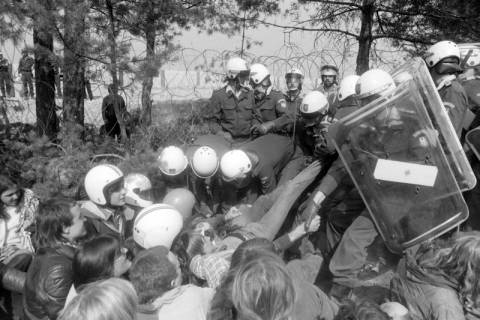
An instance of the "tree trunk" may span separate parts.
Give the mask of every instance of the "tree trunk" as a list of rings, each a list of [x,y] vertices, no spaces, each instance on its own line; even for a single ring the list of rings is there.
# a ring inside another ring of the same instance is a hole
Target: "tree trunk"
[[[47,136],[51,139],[55,138],[59,128],[58,119],[55,110],[55,89],[54,91],[55,79],[54,70],[52,62],[53,56],[53,36],[45,25],[44,27],[38,20],[34,21],[33,40],[35,47],[35,80],[36,102],[36,125],[38,134]],[[49,5],[47,3],[43,5]]]
[[[369,65],[370,51],[373,39],[372,35],[373,19],[376,7],[375,4],[375,0],[363,0],[361,11],[361,28],[360,33],[358,39],[359,44],[359,48],[356,61],[356,73],[360,75],[369,69]]]
[[[153,84],[153,75],[154,73],[150,71],[154,67],[153,65],[155,53],[155,38],[156,36],[153,24],[156,23],[153,21],[149,27],[145,30],[146,44],[146,57],[147,65],[146,74],[142,82],[142,124],[145,128],[150,125],[152,121],[152,109],[151,92]]]
[[[84,123],[84,76],[85,62],[83,56],[85,45],[84,39],[85,27],[85,19],[88,8],[85,1],[69,0],[66,4],[65,9],[64,62],[62,67],[64,76],[63,105],[63,115],[64,127],[67,132],[81,134]]]
[[[113,94],[118,94],[117,59],[116,33],[115,24],[115,20],[114,13],[113,4],[111,0],[106,0],[106,5],[109,17],[110,28],[110,32],[108,33],[108,37],[110,48],[110,63],[109,68],[112,79],[113,90]],[[122,141],[126,141],[128,139],[126,131],[126,125],[119,107],[118,103],[118,99],[114,99],[114,103],[113,104],[116,117],[120,127],[121,133],[121,137]]]

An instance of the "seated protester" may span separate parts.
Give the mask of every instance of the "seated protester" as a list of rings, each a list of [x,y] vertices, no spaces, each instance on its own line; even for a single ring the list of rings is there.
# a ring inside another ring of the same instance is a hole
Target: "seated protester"
[[[288,137],[272,134],[267,134],[243,145],[238,149],[231,150],[223,155],[220,161],[220,166],[222,178],[225,182],[225,205],[236,205],[240,203],[253,203],[259,195],[271,192],[275,189],[285,167],[292,157],[294,150],[292,140]]]
[[[181,280],[182,276],[178,260],[175,255],[169,253],[168,249],[160,246],[151,248],[143,251],[138,254],[135,259],[130,270],[130,279],[137,292],[139,300],[138,316],[138,320],[154,318],[155,315],[157,319],[205,319],[211,299],[214,293],[213,289],[209,288],[203,288],[192,285],[181,285]]]
[[[87,219],[87,227],[89,234],[110,234],[118,237],[124,240],[126,233],[125,200],[126,192],[124,185],[124,176],[121,170],[116,166],[107,164],[103,164],[90,169],[85,178],[85,190],[90,200],[82,203],[82,209]]]
[[[114,277],[119,277],[126,273],[131,266],[131,262],[126,258],[127,249],[121,246],[120,242],[116,237],[109,235],[101,235],[84,242],[75,255],[73,261],[73,284],[68,295],[66,305],[82,290],[85,285],[97,281]]]
[[[12,268],[24,272],[26,271],[33,257],[34,250],[31,239],[29,229],[33,227],[38,205],[38,200],[30,189],[23,189],[18,187],[12,183],[0,183],[0,265],[2,265],[2,269]],[[5,311],[9,314],[22,312],[21,307],[21,298],[18,294],[9,292],[5,287],[0,287],[0,298],[4,298]]]
[[[267,320],[288,319],[293,316],[294,306],[296,295],[292,279],[289,275],[282,260],[274,255],[259,255],[257,258],[244,263],[240,266],[234,277],[232,285],[232,300],[236,315],[235,319],[258,319]]]
[[[126,280],[115,278],[105,280],[89,284],[69,303],[59,316],[58,320],[136,320],[137,295],[131,283]]]
[[[189,188],[190,184],[188,171],[188,160],[186,155],[184,151],[180,148],[176,146],[166,146],[161,152],[157,160],[158,166],[161,172],[161,178],[166,188],[167,192],[173,189],[178,188]]]
[[[365,300],[356,303],[350,300],[348,300],[341,306],[337,314],[333,320],[388,320],[393,319],[388,316],[378,305],[373,302]]]
[[[24,290],[24,301],[26,320],[47,319],[55,319],[64,306],[68,292],[73,282],[72,262],[79,240],[86,235],[86,231],[81,209],[74,201],[63,199],[52,199],[40,204],[36,224],[35,242],[38,251],[27,272]]]
[[[480,232],[474,230],[473,232],[457,233],[447,244],[440,244],[439,239],[431,243],[423,243],[415,254],[407,254],[399,266],[399,274],[394,277],[391,282],[391,293],[393,298],[408,308],[412,318],[443,320],[480,319],[480,309],[478,288],[480,288]]]
[[[254,263],[259,260],[266,259],[276,261],[277,266],[285,270],[289,279],[293,286],[295,293],[295,298],[292,297],[288,303],[289,306],[293,301],[293,311],[290,316],[291,319],[320,319],[331,320],[338,311],[338,306],[324,293],[317,287],[300,276],[304,273],[296,267],[299,265],[291,264],[285,265],[277,255],[275,246],[272,242],[265,239],[257,238],[243,243],[237,248],[232,256],[230,269],[223,279],[221,284],[217,289],[212,301],[208,315],[208,320],[236,319],[235,314],[239,311],[232,293],[234,289],[235,281],[239,271],[242,267],[250,263]]]

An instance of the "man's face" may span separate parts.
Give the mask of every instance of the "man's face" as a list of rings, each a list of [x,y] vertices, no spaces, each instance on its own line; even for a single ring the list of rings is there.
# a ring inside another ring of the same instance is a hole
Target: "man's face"
[[[322,78],[322,80],[324,87],[328,88],[332,86],[334,84],[336,77],[335,75],[323,75]]]
[[[18,205],[20,201],[21,197],[21,189],[14,187],[13,187],[6,190],[0,195],[0,199],[2,203],[6,206],[9,206],[13,207]]]
[[[287,88],[289,91],[293,91],[299,89],[301,81],[301,80],[299,76],[292,75],[286,77],[286,82]]]

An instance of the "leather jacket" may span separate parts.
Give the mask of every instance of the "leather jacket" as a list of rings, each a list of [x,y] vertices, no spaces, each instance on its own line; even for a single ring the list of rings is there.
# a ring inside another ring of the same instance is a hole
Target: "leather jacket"
[[[38,250],[26,275],[24,291],[24,302],[26,318],[30,320],[45,319],[56,319],[59,312],[63,309],[68,293],[73,282],[73,277],[72,264],[75,248],[66,244],[62,244],[54,248],[42,248]]]

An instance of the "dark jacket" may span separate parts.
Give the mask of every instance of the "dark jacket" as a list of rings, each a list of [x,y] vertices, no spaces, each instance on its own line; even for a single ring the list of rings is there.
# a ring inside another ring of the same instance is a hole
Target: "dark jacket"
[[[259,123],[254,117],[253,107],[255,103],[254,96],[252,91],[242,92],[238,98],[230,91],[228,86],[226,86],[213,92],[212,96],[207,106],[208,119],[212,131],[216,133],[223,130],[229,132],[233,138],[242,137],[249,137],[252,125]]]
[[[75,248],[67,245],[60,245],[55,248],[43,248],[39,249],[30,266],[27,272],[24,290],[24,304],[26,315],[26,319],[30,320],[45,319],[56,319],[59,312],[63,309],[68,293],[73,282],[73,277],[72,264]]]
[[[19,72],[23,73],[27,73],[27,72],[31,73],[32,72],[32,68],[34,64],[34,60],[33,58],[29,56],[24,56],[26,57],[22,57],[19,63],[19,67],[18,68]]]
[[[280,133],[291,131],[293,124],[293,120],[294,114],[288,112],[286,100],[284,96],[281,92],[276,90],[273,90],[260,101],[255,101],[255,113],[258,120],[263,123],[272,121],[275,125],[273,132]]]
[[[114,106],[115,102],[118,104],[119,111],[124,117],[127,111],[125,101],[122,96],[113,94],[109,94],[103,99],[102,104],[102,116],[105,123],[117,123],[118,121],[115,112]]]

